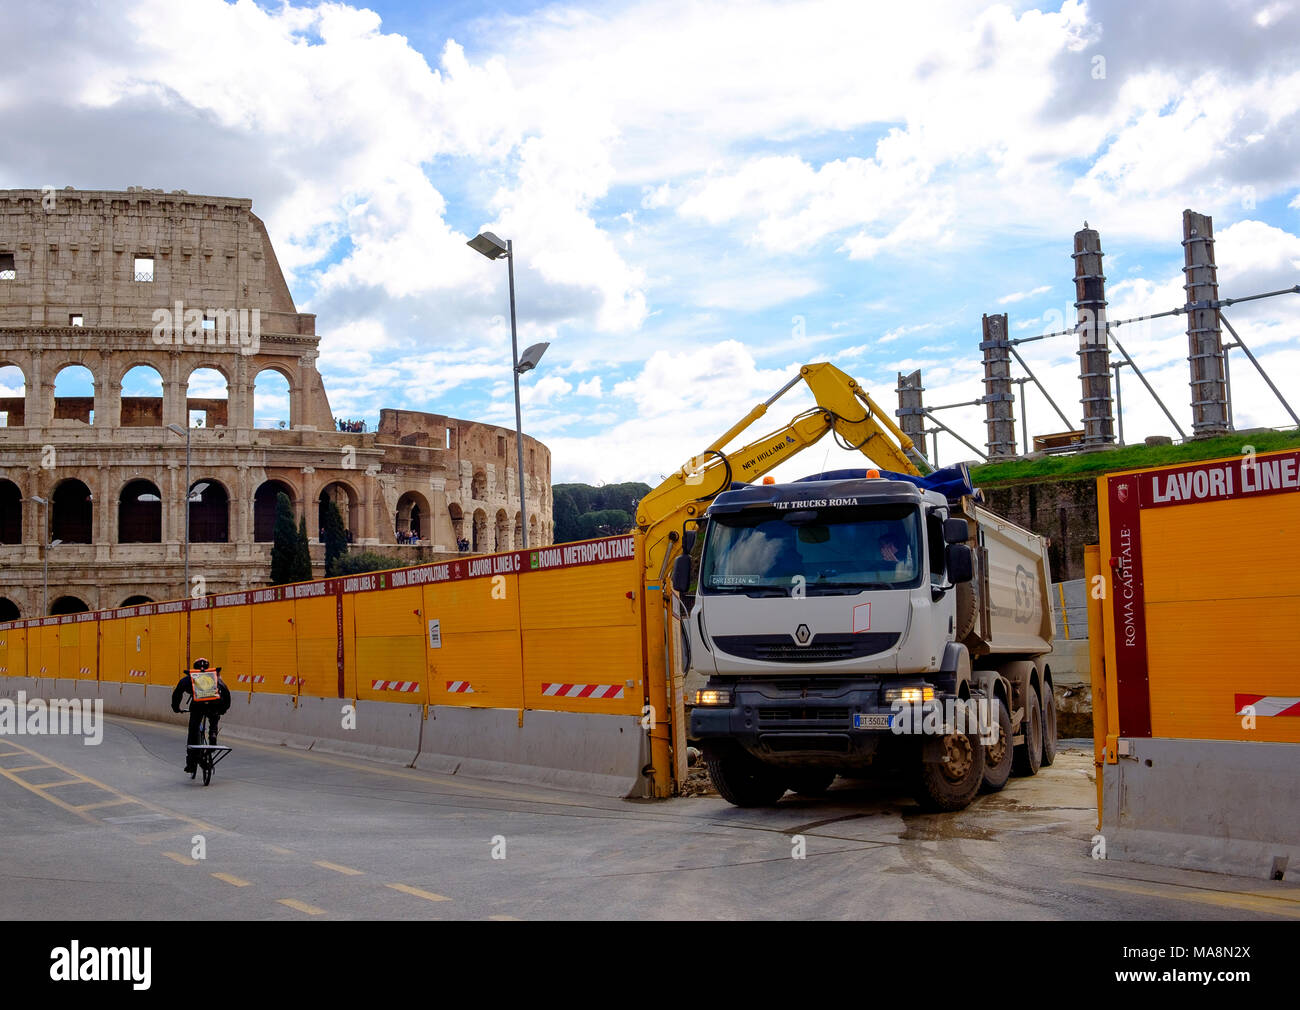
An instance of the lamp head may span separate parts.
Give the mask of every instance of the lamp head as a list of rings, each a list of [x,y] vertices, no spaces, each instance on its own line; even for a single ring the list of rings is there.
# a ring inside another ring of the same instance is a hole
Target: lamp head
[[[467,242],[469,246],[488,258],[494,260],[506,255],[510,251],[507,243],[491,232],[483,232]]]

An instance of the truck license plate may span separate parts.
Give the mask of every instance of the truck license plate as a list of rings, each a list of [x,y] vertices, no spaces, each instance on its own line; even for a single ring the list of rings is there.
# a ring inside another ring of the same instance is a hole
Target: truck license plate
[[[875,730],[890,729],[891,714],[869,714],[855,713],[854,718],[854,728],[861,730]]]

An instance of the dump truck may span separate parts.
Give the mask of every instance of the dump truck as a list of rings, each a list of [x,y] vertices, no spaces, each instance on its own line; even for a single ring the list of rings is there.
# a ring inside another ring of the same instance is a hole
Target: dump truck
[[[983,507],[963,468],[928,479],[874,470],[823,473],[791,483],[738,486],[717,496],[707,508],[693,603],[681,622],[684,651],[692,668],[708,677],[691,713],[690,736],[701,743],[712,781],[722,797],[739,806],[770,805],[790,789],[805,796],[823,793],[838,775],[854,776],[882,769],[907,776],[927,810],[963,809],[982,790],[1000,790],[1014,769],[1030,775],[1055,758],[1055,710],[1048,664],[1054,625],[1045,541]],[[689,584],[691,559],[685,553],[675,562],[674,585]]]

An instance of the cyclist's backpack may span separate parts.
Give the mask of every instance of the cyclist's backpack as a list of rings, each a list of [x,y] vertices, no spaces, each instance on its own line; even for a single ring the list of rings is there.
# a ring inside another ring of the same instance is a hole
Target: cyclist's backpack
[[[210,668],[203,671],[193,670],[189,671],[191,683],[191,694],[194,702],[220,701],[220,689],[218,671]]]

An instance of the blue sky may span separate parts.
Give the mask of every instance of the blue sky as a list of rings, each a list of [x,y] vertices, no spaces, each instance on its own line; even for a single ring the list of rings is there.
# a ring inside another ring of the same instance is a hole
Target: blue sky
[[[125,0],[117,5],[0,3],[12,55],[0,69],[0,187],[140,185],[250,198],[268,226],[300,311],[316,312],[324,380],[337,416],[377,418],[380,407],[404,407],[513,425],[505,271],[464,246],[483,227],[515,240],[520,343],[552,342],[542,366],[524,379],[524,428],[552,447],[555,480],[659,480],[811,361],[835,361],[892,410],[897,371],[921,367],[930,405],[980,396],[980,314],[1008,311],[1014,336],[1061,328],[1072,320],[1072,234],[1086,220],[1101,232],[1113,319],[1181,304],[1181,210],[1214,214],[1222,295],[1235,296],[1300,283],[1300,21],[1295,3],[1126,3],[869,5],[847,2],[464,3],[290,4]],[[1292,402],[1300,401],[1300,295],[1234,309],[1232,321]],[[1186,338],[1176,320],[1121,330],[1121,338],[1188,431]],[[1024,345],[1025,356],[1071,419],[1079,414],[1078,366],[1071,337]],[[1283,424],[1288,416],[1237,351],[1233,369],[1238,426]],[[1177,434],[1129,374],[1124,377],[1125,435]],[[787,477],[850,461],[827,441],[777,472]],[[982,408],[946,411],[944,421],[982,447]],[[1064,427],[1036,392],[1028,401],[1031,434]],[[753,432],[761,435],[809,404],[793,392]],[[941,462],[972,456],[953,439],[940,435]],[[258,405],[264,420],[284,413],[273,390]]]

